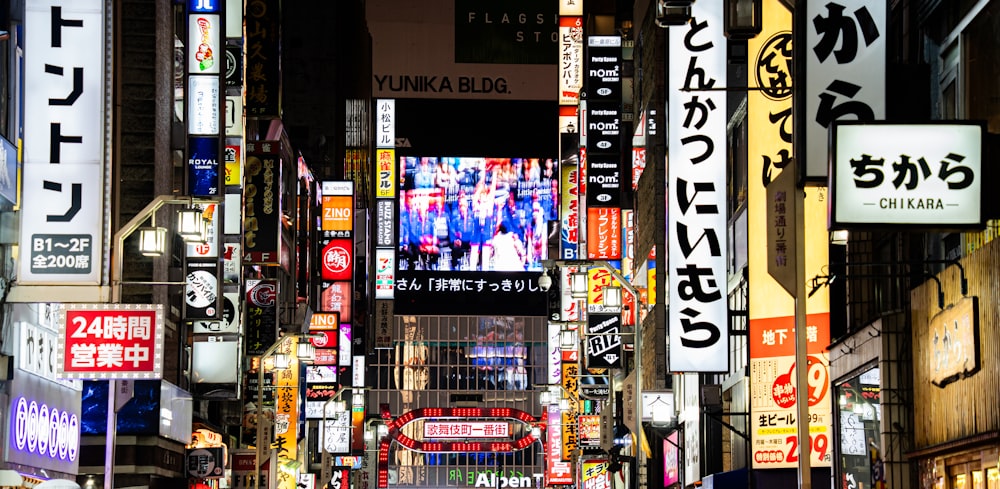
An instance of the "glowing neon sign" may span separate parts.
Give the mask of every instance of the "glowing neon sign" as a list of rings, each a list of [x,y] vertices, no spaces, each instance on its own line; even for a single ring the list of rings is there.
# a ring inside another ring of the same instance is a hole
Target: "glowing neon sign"
[[[65,411],[21,397],[16,400],[12,420],[12,436],[16,449],[45,457],[67,461],[75,461],[78,455],[79,441],[79,420],[76,414]]]

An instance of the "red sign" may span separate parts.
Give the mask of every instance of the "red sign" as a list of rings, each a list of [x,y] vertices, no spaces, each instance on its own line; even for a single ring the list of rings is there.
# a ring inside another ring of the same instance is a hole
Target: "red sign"
[[[587,208],[587,232],[588,236],[587,245],[587,253],[588,259],[607,260],[614,260],[621,259],[622,251],[622,245],[621,236],[622,232],[621,215],[621,208]]]
[[[115,379],[158,378],[162,376],[164,322],[162,305],[116,304],[61,304],[59,314],[59,349],[57,353],[57,375],[62,378],[81,379]]]
[[[321,271],[321,279],[328,280],[344,281],[351,280],[353,268],[353,240],[349,239],[332,239],[323,249],[321,257],[322,264]]]

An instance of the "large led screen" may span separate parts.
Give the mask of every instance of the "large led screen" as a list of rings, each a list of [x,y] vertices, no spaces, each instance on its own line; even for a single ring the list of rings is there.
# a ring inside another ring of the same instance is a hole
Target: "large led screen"
[[[530,158],[420,157],[404,156],[400,160],[399,270],[456,271],[542,271],[542,260],[547,259],[549,223],[558,219],[559,193],[559,173],[557,159]]]

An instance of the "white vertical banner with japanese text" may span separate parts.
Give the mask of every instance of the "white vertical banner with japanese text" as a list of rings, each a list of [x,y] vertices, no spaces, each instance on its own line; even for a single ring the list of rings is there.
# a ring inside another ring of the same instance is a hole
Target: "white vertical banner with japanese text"
[[[75,284],[99,284],[104,261],[103,257],[105,164],[106,99],[105,56],[110,51],[105,34],[105,4],[103,0],[33,0],[25,5],[25,63],[24,128],[20,265],[18,283]]]
[[[727,282],[726,259],[726,157],[726,93],[723,89],[726,83],[726,39],[723,34],[723,2],[695,2],[692,8],[693,17],[688,24],[669,28],[668,105],[668,209],[669,343],[669,370],[677,372],[720,372],[727,371],[729,334],[725,288]]]
[[[886,1],[840,0],[836,2],[810,0],[801,4],[804,11],[805,45],[798,52],[806,59],[801,79],[805,79],[804,112],[800,126],[804,126],[803,142],[805,178],[826,181],[828,166],[828,129],[834,120],[874,121],[886,119]]]

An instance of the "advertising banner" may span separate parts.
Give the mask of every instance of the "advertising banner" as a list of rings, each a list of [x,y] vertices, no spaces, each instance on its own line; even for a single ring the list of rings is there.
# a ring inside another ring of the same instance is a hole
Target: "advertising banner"
[[[616,207],[587,207],[587,214],[587,251],[588,259],[595,260],[620,260],[622,255],[622,243],[621,238],[622,234],[621,209]]]
[[[279,0],[246,0],[244,17],[246,37],[245,42],[245,70],[248,75],[245,84],[245,112],[247,117],[280,117],[280,81],[281,77],[280,64],[281,55],[279,37],[280,29]]]
[[[164,331],[163,305],[119,304],[71,304],[61,304],[58,311],[59,337],[57,356],[57,376],[61,378],[82,379],[116,379],[161,378],[163,366],[162,362]]]
[[[352,306],[353,302],[352,285],[351,281],[327,281],[325,280],[320,283],[320,297],[319,310],[325,312],[338,312],[342,323],[349,323],[352,319]]]
[[[245,264],[280,265],[281,236],[282,226],[281,220],[283,204],[280,197],[281,171],[280,148],[282,144],[278,141],[249,141],[247,145],[247,158],[244,170],[245,185],[244,190],[243,223],[243,251]]]
[[[668,157],[667,186],[671,189],[668,204],[668,286],[670,302],[668,309],[669,369],[676,372],[726,372],[729,365],[729,342],[728,309],[725,287],[727,280],[726,238],[727,234],[726,205],[726,92],[703,90],[726,85],[726,39],[723,32],[723,5],[719,2],[695,2],[692,8],[693,19],[686,25],[668,29],[670,52],[668,56]]]
[[[827,204],[825,187],[807,188],[804,202],[788,202],[796,196],[791,162],[792,138],[791,41],[791,13],[777,0],[765,0],[763,7],[763,31],[747,43],[754,68],[748,74],[748,83],[762,89],[748,93],[748,216],[748,275],[751,285],[749,295],[751,394],[751,434],[754,469],[797,467],[798,446],[795,399],[791,382],[794,377],[794,300],[776,278],[788,275],[780,270],[794,270],[794,252],[781,253],[779,240],[795,243],[793,204],[804,206],[805,276],[824,275],[828,259],[828,234],[825,223]],[[822,351],[829,338],[829,289],[824,287],[812,292],[806,300],[807,317],[810,430],[812,437],[812,467],[831,467],[832,450],[830,397],[823,386],[828,385],[828,354]]]
[[[587,348],[586,355],[587,369],[600,368],[622,368],[622,345],[620,333],[621,329],[621,314],[589,314],[587,318],[587,329],[585,339]]]
[[[105,176],[107,167],[105,153],[105,57],[110,48],[105,33],[105,2],[101,0],[41,0],[27,3],[25,7],[25,46],[32,46],[25,56],[24,83],[31,88],[24,93],[24,133],[21,202],[25,203],[20,217],[21,252],[17,283],[98,284],[101,279],[102,256]]]
[[[5,450],[6,462],[47,470],[69,473],[76,473],[79,465],[81,418],[81,391],[37,376],[17,374],[7,383],[11,390],[9,404],[5,404],[2,419],[7,426],[4,432],[8,434]]]
[[[580,146],[579,131],[579,109],[575,106],[562,106],[560,110],[560,171],[561,175],[560,188],[560,259],[577,259],[578,251],[580,220],[581,170],[579,163]]]
[[[794,316],[778,318],[751,320],[749,333],[751,354],[750,364],[752,425],[751,430],[753,465],[754,469],[783,468],[797,467],[799,452],[797,429],[796,388],[793,384],[795,375]],[[829,365],[829,354],[825,351],[829,341],[829,313],[807,315],[808,345],[807,365],[808,389],[811,467],[828,467],[832,466],[833,442]]]
[[[559,104],[576,106],[579,102],[583,81],[583,19],[579,16],[564,16],[559,18]]]
[[[220,265],[219,260],[188,260],[185,269],[185,303],[184,318],[191,320],[219,319],[220,315],[219,305],[220,285],[218,281]]]
[[[394,198],[396,195],[396,174],[395,149],[378,149],[376,152],[376,191],[375,193],[377,198]]]
[[[376,102],[376,148],[395,148],[395,100],[391,99],[378,99]]]
[[[353,239],[337,239],[322,240],[326,241],[321,250],[321,262],[320,275],[322,280],[337,281],[349,281],[353,278],[354,260],[354,243]]]
[[[278,292],[278,282],[274,280],[247,279],[245,284],[246,288],[246,303],[245,340],[247,356],[260,356],[276,341],[277,329],[277,313],[276,300]]]
[[[843,0],[835,3],[807,2],[803,5],[803,19],[809,19],[801,24],[805,29],[803,48],[797,52],[804,58],[804,66],[799,70],[796,82],[804,85],[804,99],[796,105],[796,125],[803,130],[800,139],[804,153],[796,158],[807,179],[826,182],[828,166],[828,130],[834,120],[853,120],[865,122],[886,119],[886,28],[887,20],[886,3],[863,0]]]
[[[561,384],[563,390],[562,395],[570,399],[571,410],[561,412],[562,438],[562,460],[572,462],[576,460],[575,452],[578,447],[578,438],[576,416],[578,412],[578,391],[580,370],[577,362],[571,362],[563,361]]]
[[[908,229],[918,226],[934,228],[985,227],[983,188],[984,122],[949,122],[945,123],[923,124],[855,123],[857,122],[832,123],[832,160],[831,189],[833,200],[830,216],[831,225],[838,229],[869,225],[879,226],[892,225]]]

